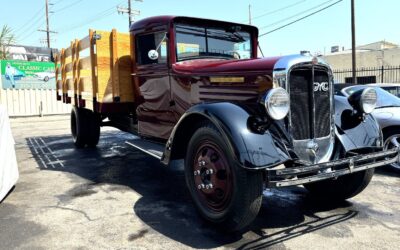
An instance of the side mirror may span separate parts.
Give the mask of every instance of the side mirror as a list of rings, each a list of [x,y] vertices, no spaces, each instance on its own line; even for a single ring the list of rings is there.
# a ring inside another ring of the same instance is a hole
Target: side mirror
[[[153,60],[157,60],[159,57],[159,52],[158,54],[157,50],[150,50],[148,53],[148,55],[149,59]]]

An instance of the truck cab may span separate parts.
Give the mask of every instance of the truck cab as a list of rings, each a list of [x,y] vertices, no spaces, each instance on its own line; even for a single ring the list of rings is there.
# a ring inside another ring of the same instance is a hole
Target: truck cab
[[[136,56],[134,72],[134,80],[139,90],[141,103],[138,103],[137,114],[140,135],[167,139],[178,120],[190,106],[200,103],[206,98],[213,99],[202,91],[193,91],[194,89],[199,90],[204,87],[204,79],[225,73],[219,69],[217,73],[211,73],[212,67],[217,67],[241,60],[257,58],[257,42],[258,30],[252,26],[194,18],[166,16],[161,16],[142,20],[134,23],[130,30],[134,38],[134,45]],[[226,72],[227,77],[231,73]]]

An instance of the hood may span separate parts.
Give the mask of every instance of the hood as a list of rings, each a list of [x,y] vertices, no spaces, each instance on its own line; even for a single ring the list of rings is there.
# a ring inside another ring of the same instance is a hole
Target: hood
[[[172,69],[175,73],[180,74],[196,74],[200,75],[209,74],[235,74],[252,73],[256,73],[268,71],[272,71],[276,62],[282,57],[274,57],[270,58],[247,59],[237,60],[210,59],[201,59],[178,62],[172,65]]]
[[[390,126],[399,126],[400,124],[400,107],[389,107],[385,108],[381,108],[375,109],[372,113],[373,116],[377,119],[379,124],[380,124],[381,128],[384,128]]]

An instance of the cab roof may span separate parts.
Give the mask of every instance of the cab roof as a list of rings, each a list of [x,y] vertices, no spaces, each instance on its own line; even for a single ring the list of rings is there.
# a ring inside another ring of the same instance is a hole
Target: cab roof
[[[144,29],[144,30],[149,29],[156,26],[166,26],[170,27],[174,23],[183,23],[196,25],[207,26],[214,27],[212,26],[223,27],[228,27],[233,25],[237,26],[241,26],[244,30],[249,31],[258,35],[258,29],[254,26],[243,24],[216,20],[199,18],[194,17],[178,16],[162,15],[164,16],[157,16],[145,18],[135,22],[130,26],[130,31],[136,31]]]

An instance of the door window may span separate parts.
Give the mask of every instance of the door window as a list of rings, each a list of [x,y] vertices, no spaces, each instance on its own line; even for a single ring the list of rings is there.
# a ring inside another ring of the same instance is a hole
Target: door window
[[[136,63],[140,65],[155,64],[160,64],[167,63],[167,41],[165,32],[160,32],[154,33],[149,34],[139,35],[136,37]],[[149,56],[149,50],[156,50],[158,53],[158,59],[151,59]]]

